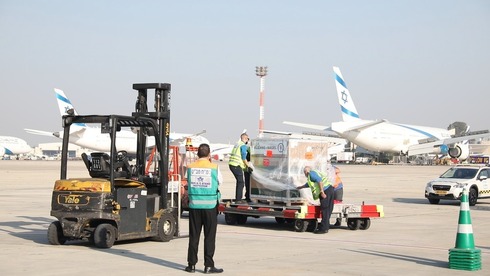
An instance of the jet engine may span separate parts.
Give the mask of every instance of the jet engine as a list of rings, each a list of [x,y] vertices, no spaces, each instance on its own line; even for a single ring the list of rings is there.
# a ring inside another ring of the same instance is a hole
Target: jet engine
[[[449,149],[448,153],[451,158],[457,158],[461,160],[466,160],[469,156],[469,145],[467,144],[457,144],[453,147],[449,148]]]

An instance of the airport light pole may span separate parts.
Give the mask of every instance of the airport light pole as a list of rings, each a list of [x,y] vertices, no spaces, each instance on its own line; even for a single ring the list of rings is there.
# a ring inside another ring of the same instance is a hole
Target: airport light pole
[[[256,66],[256,75],[259,76],[260,80],[260,91],[259,106],[260,104],[259,111],[259,132],[258,136],[259,138],[263,137],[263,129],[264,109],[263,103],[264,97],[265,77],[267,74],[267,66],[263,67],[264,66]]]

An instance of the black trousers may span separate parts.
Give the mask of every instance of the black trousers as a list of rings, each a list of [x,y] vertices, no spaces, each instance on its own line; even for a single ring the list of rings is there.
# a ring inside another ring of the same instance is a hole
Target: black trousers
[[[248,201],[252,200],[250,198],[250,180],[251,174],[248,172],[244,172],[245,188],[245,199]]]
[[[243,169],[239,166],[235,166],[229,165],[229,167],[236,180],[236,185],[235,200],[242,200],[243,196],[243,191],[245,182],[244,179],[244,174]]]
[[[189,239],[187,260],[189,265],[195,265],[198,261],[198,249],[201,231],[204,227],[204,265],[207,267],[215,267],[213,258],[215,251],[215,247],[217,227],[217,218],[218,212],[217,207],[210,209],[189,209]]]
[[[330,225],[329,221],[333,210],[334,204],[334,189],[330,184],[327,189],[324,190],[326,197],[322,198],[320,194],[320,206],[322,215],[322,219],[321,223],[319,227],[319,230],[324,230],[328,231]]]

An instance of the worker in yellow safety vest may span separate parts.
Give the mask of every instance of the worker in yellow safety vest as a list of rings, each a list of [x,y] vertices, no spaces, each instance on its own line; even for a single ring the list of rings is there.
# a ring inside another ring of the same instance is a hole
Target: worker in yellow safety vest
[[[320,226],[313,232],[316,234],[321,234],[328,233],[330,225],[329,222],[333,209],[334,189],[332,185],[328,180],[328,175],[324,173],[314,170],[309,166],[304,167],[304,173],[307,179],[307,183],[301,186],[298,186],[297,189],[310,188],[314,199],[320,199],[320,207],[322,216],[322,220]]]
[[[242,133],[239,140],[232,150],[228,164],[230,169],[236,180],[235,202],[240,203],[244,203],[247,201],[243,200],[243,190],[245,185],[244,172],[245,171],[249,172],[253,171],[253,166],[251,162],[247,161],[247,153],[248,147],[249,137],[246,133]],[[250,201],[250,186],[248,181],[246,195],[247,196],[246,200]]]

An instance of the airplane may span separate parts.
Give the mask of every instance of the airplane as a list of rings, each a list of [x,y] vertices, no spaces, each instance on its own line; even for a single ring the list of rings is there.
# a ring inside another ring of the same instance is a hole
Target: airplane
[[[84,148],[90,149],[96,151],[108,152],[110,149],[110,138],[108,133],[101,133],[100,126],[91,126],[84,124],[71,125],[70,132],[70,142]],[[185,146],[185,144],[191,141],[186,140],[190,138],[194,146],[203,143],[209,144],[209,140],[201,135],[206,132],[202,131],[201,133],[195,134],[189,134],[173,132],[169,134],[171,145]],[[134,142],[137,138],[136,133],[128,130],[121,130],[118,134],[117,149],[126,151],[131,154],[136,153],[136,143]],[[54,89],[58,105],[61,116],[67,115],[70,110],[72,110],[74,115],[78,115],[70,100],[68,99],[63,91],[55,88]],[[26,132],[37,135],[52,136],[62,139],[63,137],[63,131],[53,132],[30,129],[25,129]],[[154,145],[153,139],[148,139],[147,145],[150,147]]]
[[[0,136],[0,157],[4,156],[5,155],[16,155],[28,153],[33,150],[32,149],[27,143],[26,141],[16,137],[8,136]]]
[[[490,136],[490,132],[486,130],[474,132],[468,132],[469,128],[462,134],[455,135],[455,128],[449,130],[441,128],[394,123],[390,122],[386,119],[380,120],[367,120],[361,119],[339,68],[333,67],[334,74],[336,85],[337,94],[343,121],[331,123],[331,127],[293,122],[286,121],[282,122],[285,124],[325,131],[329,132],[333,132],[357,145],[374,152],[384,152],[397,153],[410,156],[424,154],[447,154],[452,158],[457,158],[464,161],[469,155],[470,151],[468,141],[485,137]]]

